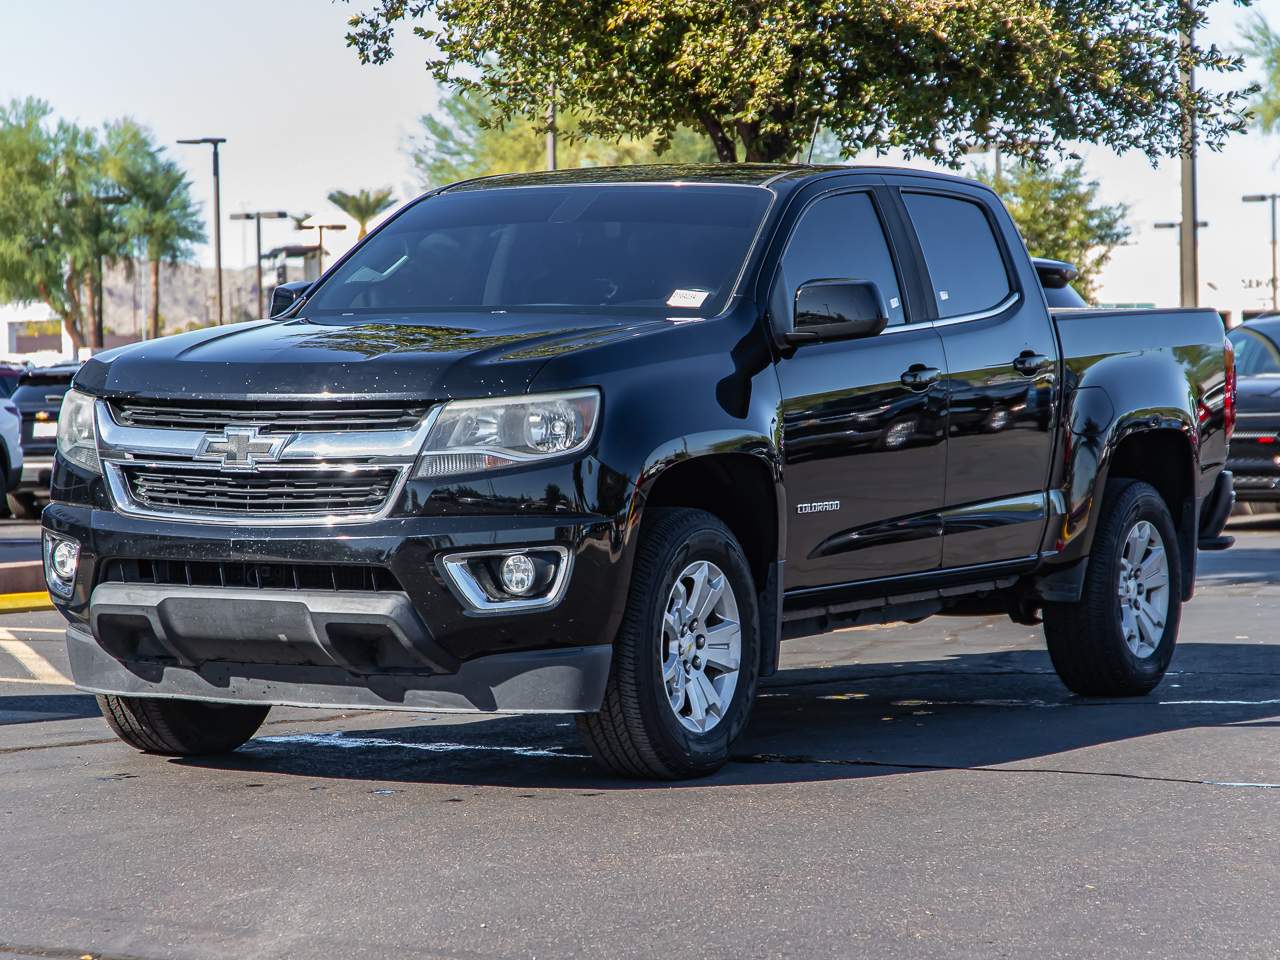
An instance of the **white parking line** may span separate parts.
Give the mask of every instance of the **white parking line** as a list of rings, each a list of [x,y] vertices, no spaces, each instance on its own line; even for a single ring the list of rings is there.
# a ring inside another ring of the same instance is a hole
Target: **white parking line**
[[[0,652],[9,654],[26,670],[32,675],[30,681],[54,685],[72,685],[72,681],[64,676],[45,658],[22,640],[0,638]],[[0,678],[0,682],[24,682],[23,678]]]

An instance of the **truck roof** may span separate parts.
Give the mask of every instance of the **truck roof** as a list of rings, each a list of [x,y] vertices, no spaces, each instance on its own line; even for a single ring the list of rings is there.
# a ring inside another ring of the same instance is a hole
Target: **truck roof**
[[[703,164],[658,164],[583,168],[495,175],[463,181],[442,188],[447,192],[519,187],[633,183],[640,184],[680,183],[771,187],[785,183],[792,186],[833,173],[875,173],[889,175],[904,175],[977,184],[973,179],[944,173],[910,168],[867,164],[832,165],[754,163],[707,163]]]

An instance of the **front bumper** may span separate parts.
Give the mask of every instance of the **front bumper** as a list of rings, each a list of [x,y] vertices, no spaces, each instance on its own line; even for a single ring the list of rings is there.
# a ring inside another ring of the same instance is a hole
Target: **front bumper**
[[[554,713],[598,711],[611,663],[611,647],[604,645],[490,655],[466,662],[454,673],[429,676],[384,675],[359,677],[339,668],[208,662],[195,669],[155,663],[131,663],[114,659],[84,628],[73,626],[66,631],[71,667],[77,686],[92,693],[323,708],[387,709],[404,711]]]
[[[72,597],[54,602],[68,620],[72,671],[76,684],[91,692],[305,705],[435,710],[587,711],[599,708],[614,636],[625,606],[628,565],[614,521],[599,517],[452,516],[402,517],[344,526],[271,528],[151,520],[55,501],[43,515],[45,529],[82,545]],[[572,558],[571,574],[558,603],[547,609],[495,614],[469,612],[447,582],[440,558],[457,552],[528,546],[561,546]],[[390,570],[403,590],[318,590],[105,582],[109,561],[141,559],[175,563],[375,565]]]

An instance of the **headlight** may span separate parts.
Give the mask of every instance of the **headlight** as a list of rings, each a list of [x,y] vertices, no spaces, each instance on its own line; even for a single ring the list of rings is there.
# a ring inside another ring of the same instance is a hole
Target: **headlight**
[[[419,479],[485,471],[579,452],[587,447],[593,436],[599,414],[600,394],[596,389],[562,393],[492,399],[447,402],[437,417],[426,439],[414,476]]]
[[[67,461],[93,473],[101,473],[97,449],[95,422],[95,398],[73,389],[68,391],[64,396],[58,420],[57,435],[57,450]]]

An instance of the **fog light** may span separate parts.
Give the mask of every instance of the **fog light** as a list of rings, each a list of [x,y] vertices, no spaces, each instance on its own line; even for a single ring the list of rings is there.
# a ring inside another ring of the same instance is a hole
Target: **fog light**
[[[62,598],[69,598],[73,592],[75,577],[77,571],[80,549],[79,544],[74,541],[58,538],[45,534],[43,540],[44,565],[47,585],[51,593]]]
[[[529,593],[533,588],[536,581],[536,568],[532,559],[524,554],[512,554],[504,559],[500,568],[501,582],[504,590],[515,595],[524,595]]]

